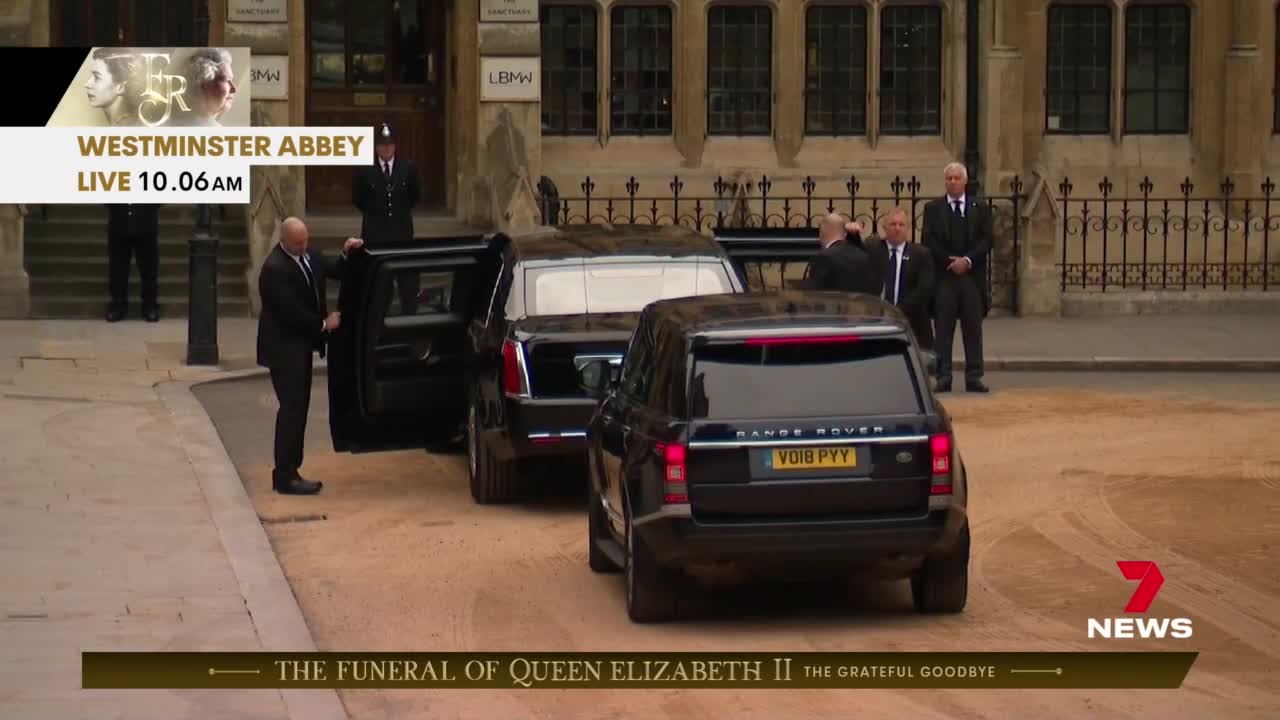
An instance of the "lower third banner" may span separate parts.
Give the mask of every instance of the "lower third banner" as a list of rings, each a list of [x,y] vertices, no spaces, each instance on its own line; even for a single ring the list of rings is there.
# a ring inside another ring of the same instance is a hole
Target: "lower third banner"
[[[196,653],[86,652],[82,656],[82,680],[84,689],[437,688],[473,689],[664,688],[793,688],[797,689],[870,688],[1035,689],[1156,689],[1180,687],[1199,653],[1191,652],[958,653],[267,653]]]

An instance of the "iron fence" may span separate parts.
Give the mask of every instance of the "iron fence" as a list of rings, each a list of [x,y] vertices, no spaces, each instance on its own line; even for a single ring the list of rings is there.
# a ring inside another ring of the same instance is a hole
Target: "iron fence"
[[[924,207],[934,197],[921,194],[922,185],[917,177],[895,177],[887,186],[888,193],[864,193],[862,181],[855,175],[846,179],[820,181],[811,176],[784,184],[765,175],[756,180],[733,180],[719,176],[710,185],[710,193],[686,192],[686,181],[675,175],[663,186],[655,183],[652,190],[632,176],[621,185],[622,193],[597,194],[597,182],[588,176],[579,184],[580,196],[561,197],[553,183],[545,179],[538,185],[544,225],[595,224],[631,224],[680,225],[712,237],[718,230],[744,228],[780,228],[813,229],[816,244],[816,226],[823,216],[833,213],[861,222],[871,232],[876,232],[884,215],[896,206],[908,211],[911,242],[921,241]],[[1020,177],[1009,182],[1007,193],[982,196],[992,214],[993,248],[987,262],[987,300],[990,306],[1017,312],[1017,271],[1022,229],[1019,219],[1022,204],[1026,199]]]
[[[1280,243],[1272,243],[1273,235],[1280,231],[1280,214],[1274,210],[1276,184],[1268,177],[1259,187],[1260,195],[1237,193],[1236,185],[1228,176],[1212,194],[1199,194],[1190,178],[1183,179],[1176,195],[1158,195],[1152,178],[1146,176],[1138,186],[1139,195],[1118,195],[1110,178],[1103,177],[1096,196],[1076,197],[1073,183],[1066,177],[1059,186],[1063,217],[1061,271],[1061,288],[1102,292],[1118,290],[1274,290],[1280,274]]]

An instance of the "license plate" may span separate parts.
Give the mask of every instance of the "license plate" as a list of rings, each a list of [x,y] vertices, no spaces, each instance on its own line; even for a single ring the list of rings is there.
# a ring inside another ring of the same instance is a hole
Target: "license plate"
[[[777,471],[824,469],[848,469],[856,467],[856,449],[852,447],[831,447],[829,448],[811,448],[773,449],[765,455],[766,468]]]

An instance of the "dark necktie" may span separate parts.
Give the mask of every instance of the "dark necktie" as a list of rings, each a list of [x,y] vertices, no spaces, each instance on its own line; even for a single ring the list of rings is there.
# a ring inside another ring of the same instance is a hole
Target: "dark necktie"
[[[390,164],[389,162],[384,162],[383,165],[384,175],[387,180],[390,180],[392,174]]]
[[[299,259],[302,268],[306,277],[309,287],[311,288],[313,296],[318,305],[318,290],[315,284],[314,277],[310,268],[308,260],[306,255],[302,255]]]
[[[963,218],[963,213],[961,207],[961,202],[958,200],[954,200],[952,203],[954,210],[955,214]]]
[[[898,259],[899,248],[893,247],[891,251],[889,271],[891,278],[890,293],[887,299],[895,305],[898,305],[898,300],[900,277]]]

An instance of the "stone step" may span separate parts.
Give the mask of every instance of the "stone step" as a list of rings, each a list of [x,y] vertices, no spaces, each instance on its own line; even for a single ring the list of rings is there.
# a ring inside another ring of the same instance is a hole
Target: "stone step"
[[[45,298],[86,296],[107,297],[108,289],[108,282],[105,273],[99,278],[30,277],[31,296]],[[225,295],[229,299],[245,299],[248,293],[248,286],[245,278],[229,279],[219,277],[217,289],[220,297]],[[163,296],[185,297],[188,293],[188,281],[186,277],[176,278],[160,277],[157,282],[158,293]],[[140,286],[139,277],[135,269],[130,278],[130,295],[136,295]]]
[[[78,236],[34,237],[28,236],[24,245],[24,255],[28,258],[49,258],[82,259],[100,257],[105,261],[107,257],[107,240],[105,235],[85,235]],[[219,242],[218,253],[220,261],[229,260],[248,262],[249,248],[246,239],[223,239]],[[187,258],[191,252],[187,238],[179,238],[160,236],[158,244],[158,251],[161,258]]]
[[[32,277],[94,279],[106,276],[109,262],[105,252],[91,256],[73,257],[27,257],[25,263],[28,274]],[[184,279],[189,278],[189,258],[185,257],[170,256],[159,258],[159,278]],[[232,258],[220,258],[218,265],[218,278],[225,280],[243,279],[248,259],[242,263]],[[131,271],[136,275],[136,264]]]
[[[27,223],[63,221],[91,220],[105,224],[107,219],[107,210],[105,206],[92,204],[76,204],[72,205],[28,205]],[[161,222],[182,222],[194,226],[197,214],[196,205],[175,205],[162,205],[158,214]],[[238,222],[243,226],[245,214],[243,205],[214,205],[212,217],[216,225],[229,221]]]
[[[36,319],[71,318],[102,319],[107,311],[107,299],[103,296],[33,297],[31,303],[31,317]],[[247,299],[228,299],[220,298],[218,305],[218,316],[222,318],[250,318],[250,307]],[[158,298],[162,317],[187,317],[188,299],[184,296],[162,296]],[[140,317],[140,310],[135,291],[130,300],[130,310],[132,320]]]

